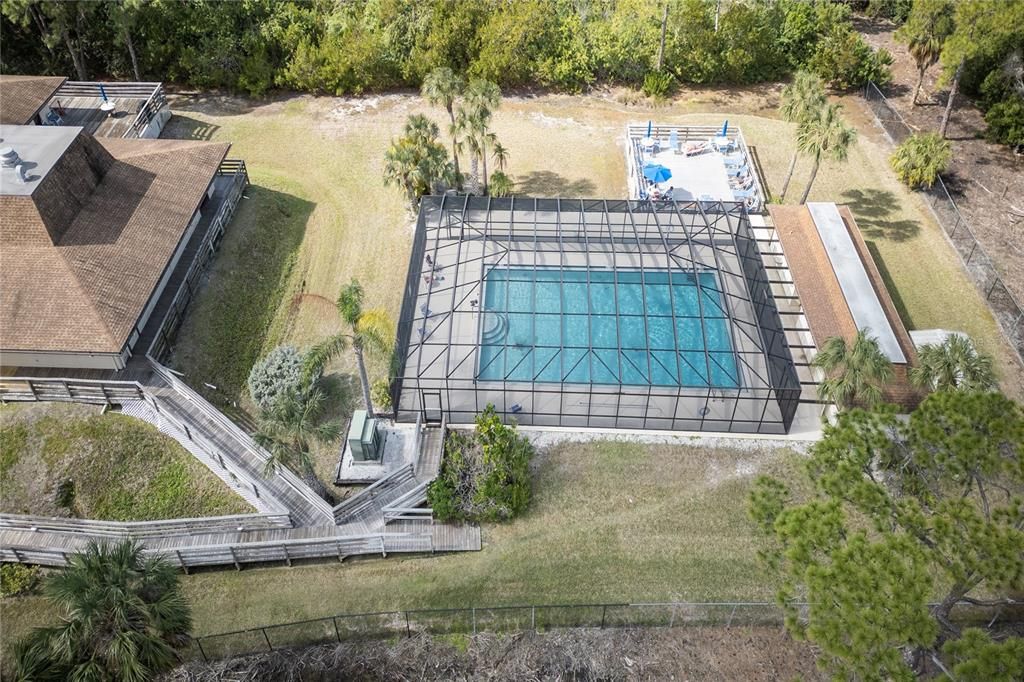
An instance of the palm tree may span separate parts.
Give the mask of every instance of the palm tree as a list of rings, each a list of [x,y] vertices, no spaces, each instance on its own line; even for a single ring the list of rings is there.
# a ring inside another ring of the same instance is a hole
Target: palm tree
[[[920,387],[938,391],[954,390],[975,391],[988,391],[995,388],[996,382],[992,357],[978,352],[971,341],[965,335],[953,334],[945,339],[941,344],[925,344],[918,350],[918,364],[910,370],[911,382]]]
[[[821,399],[834,402],[841,410],[855,404],[870,406],[878,404],[882,399],[882,387],[893,378],[893,371],[891,363],[881,350],[876,339],[868,335],[864,329],[858,331],[851,345],[843,337],[833,337],[827,340],[813,360],[812,365],[821,369],[826,373],[826,379],[818,386]]]
[[[343,287],[336,302],[336,306],[341,317],[348,329],[327,339],[316,346],[307,354],[307,370],[312,373],[323,369],[327,362],[345,349],[351,343],[357,362],[364,402],[368,415],[373,416],[373,408],[370,390],[370,384],[366,370],[364,354],[368,352],[386,357],[392,350],[393,327],[387,313],[379,309],[364,310],[363,305],[364,292],[357,280],[353,280]]]
[[[319,387],[313,385],[299,391],[293,391],[279,398],[270,409],[262,412],[257,421],[257,428],[252,439],[270,454],[264,469],[264,476],[270,477],[278,467],[286,467],[297,472],[309,486],[326,499],[327,491],[315,474],[311,451],[314,443],[330,443],[340,436],[341,424],[334,420],[323,422],[322,418],[327,396]]]
[[[497,144],[497,137],[489,130],[494,109],[500,106],[501,92],[497,85],[487,80],[472,79],[465,91],[464,100],[458,109],[454,126],[473,156],[473,173],[475,177],[478,160],[482,165],[483,174],[481,183],[481,192],[487,194],[488,179],[487,162],[488,148]]]
[[[465,91],[465,82],[463,78],[447,67],[437,67],[424,78],[421,89],[421,94],[430,104],[443,106],[449,117],[449,132],[452,142],[452,155],[456,177],[461,179],[459,161],[460,148],[457,139],[457,130],[454,106],[457,99]],[[457,182],[461,188],[461,180],[457,179]]]
[[[61,625],[36,629],[18,644],[15,658],[16,678],[28,680],[114,680],[137,681],[149,680],[177,664],[179,658],[176,650],[188,643],[191,620],[189,605],[180,589],[176,567],[163,558],[145,555],[136,540],[126,539],[114,544],[89,543],[85,550],[70,557],[67,566],[44,579],[44,594],[63,612]]]
[[[387,185],[393,184],[402,187],[410,201],[414,211],[419,198],[430,191],[436,182],[455,183],[454,168],[448,159],[447,151],[437,141],[439,130],[437,124],[422,115],[410,115],[407,120],[401,138],[393,142],[385,154],[384,180]]]
[[[912,103],[917,106],[920,91],[926,71],[933,65],[939,61],[944,43],[953,30],[953,6],[950,0],[915,0],[906,23],[896,33],[896,38],[905,43],[916,64],[919,76],[914,92]]]
[[[506,170],[509,157],[509,152],[507,148],[499,142],[495,140],[492,151],[492,157],[496,164],[497,170],[503,172]]]
[[[836,161],[842,161],[846,159],[849,147],[856,139],[856,130],[845,123],[841,116],[842,106],[838,104],[827,104],[818,113],[800,124],[797,131],[797,147],[800,152],[812,156],[814,160],[811,175],[800,202],[805,204],[817,174],[822,157]]]
[[[794,81],[783,89],[781,96],[780,112],[784,120],[799,124],[817,115],[827,102],[824,89],[821,79],[814,74],[804,71],[799,71],[795,76]],[[793,175],[800,150],[794,149],[785,181],[782,187],[779,202],[783,202]]]
[[[937,133],[921,133],[912,135],[899,145],[890,158],[890,164],[900,180],[911,187],[932,187],[941,172],[945,171],[952,159],[951,143],[943,138]]]

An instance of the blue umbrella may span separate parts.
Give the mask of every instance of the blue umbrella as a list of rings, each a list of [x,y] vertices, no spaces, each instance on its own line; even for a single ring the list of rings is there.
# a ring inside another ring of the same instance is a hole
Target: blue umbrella
[[[103,101],[106,102],[108,101],[108,98],[104,88],[103,84],[99,84],[100,95]]]
[[[648,123],[646,137],[650,138],[652,134],[652,122],[650,119]]]
[[[660,183],[669,180],[672,176],[671,171],[666,167],[659,164],[648,164],[643,169],[643,176],[654,183]]]
[[[723,137],[727,136],[728,128],[728,120],[725,120],[721,132],[721,136]]]

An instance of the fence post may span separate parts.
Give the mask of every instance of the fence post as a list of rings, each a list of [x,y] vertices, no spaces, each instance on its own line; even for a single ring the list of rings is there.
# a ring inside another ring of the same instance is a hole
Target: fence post
[[[472,621],[472,634],[476,636],[476,618],[475,607],[471,607]]]
[[[404,612],[406,624],[406,631],[407,637],[411,637],[411,629],[410,624],[409,613],[410,612],[406,611]]]
[[[272,651],[273,649],[265,628],[261,628],[261,631],[264,636],[266,643],[268,647],[268,651]]]
[[[735,613],[738,605],[734,605],[729,618],[727,622],[726,629],[730,628]]]
[[[975,240],[972,246],[972,249],[965,262],[966,266],[970,264],[978,245],[978,242]]]
[[[669,627],[673,627],[676,613],[677,605],[676,603],[673,603],[670,615]]]
[[[602,608],[602,616],[600,628],[601,626],[602,630],[605,626],[606,619],[607,605],[603,605]]]
[[[531,629],[536,630],[536,624],[535,620],[536,608],[535,606],[531,606]]]
[[[210,662],[206,654],[201,642],[201,638],[197,637],[195,641],[198,647],[204,662]]]
[[[332,617],[332,620],[336,634],[337,639],[338,643],[341,643],[340,632],[337,621],[337,617]]]

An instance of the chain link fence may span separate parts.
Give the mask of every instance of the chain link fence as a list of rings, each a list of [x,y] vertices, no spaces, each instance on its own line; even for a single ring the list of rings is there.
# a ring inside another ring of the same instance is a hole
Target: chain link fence
[[[342,615],[196,637],[184,657],[207,661],[291,647],[364,639],[382,639],[420,634],[441,635],[460,634],[471,635],[480,632],[505,632],[542,631],[559,628],[670,627],[692,625],[730,626],[734,625],[783,625],[783,612],[776,604],[763,602],[672,603],[661,603],[548,605],[481,607],[395,611]]]
[[[952,198],[941,175],[933,187],[923,190],[927,202],[961,258],[969,275],[981,292],[1010,343],[1020,358],[1024,361],[1024,310],[1002,280],[993,261],[980,244]],[[869,82],[864,89],[864,98],[879,124],[896,144],[901,143],[914,132],[896,109],[888,101],[874,83]]]

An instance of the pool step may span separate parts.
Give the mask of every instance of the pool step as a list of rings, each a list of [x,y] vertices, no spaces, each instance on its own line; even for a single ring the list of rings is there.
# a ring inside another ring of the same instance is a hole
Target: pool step
[[[487,344],[495,344],[500,342],[507,334],[509,327],[509,322],[507,313],[496,311],[484,311],[485,318],[489,323],[492,316],[496,321],[482,332],[481,339],[482,343]]]

